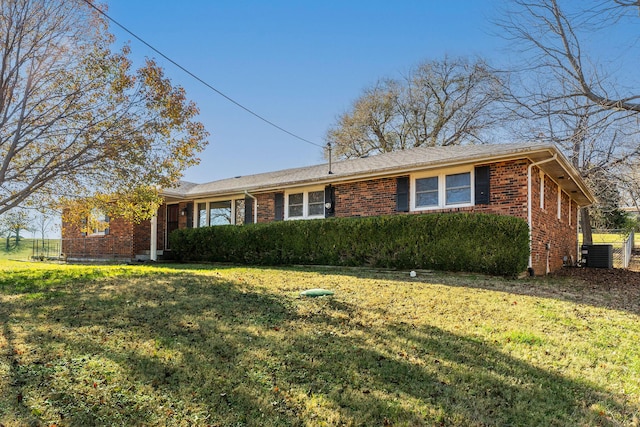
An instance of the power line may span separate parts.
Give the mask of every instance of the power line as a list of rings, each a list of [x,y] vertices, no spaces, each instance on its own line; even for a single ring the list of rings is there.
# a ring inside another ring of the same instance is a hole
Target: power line
[[[297,135],[285,129],[262,116],[241,104],[219,90],[178,63],[147,42],[111,17],[88,0],[82,0],[88,5],[109,20],[159,55],[184,72],[205,86],[235,105],[257,118],[275,128],[299,140],[323,149],[325,148],[325,146],[311,141]]]

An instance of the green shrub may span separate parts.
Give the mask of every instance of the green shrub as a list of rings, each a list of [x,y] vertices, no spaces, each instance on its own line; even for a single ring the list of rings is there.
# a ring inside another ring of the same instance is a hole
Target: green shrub
[[[179,260],[261,265],[288,265],[295,264],[379,267],[405,269],[413,268],[452,271],[467,271],[501,275],[516,275],[526,269],[529,253],[528,226],[524,220],[512,217],[486,214],[442,213],[418,215],[398,215],[358,218],[338,218],[302,221],[287,221],[239,226],[219,226],[177,230],[171,234],[170,239],[173,254]]]

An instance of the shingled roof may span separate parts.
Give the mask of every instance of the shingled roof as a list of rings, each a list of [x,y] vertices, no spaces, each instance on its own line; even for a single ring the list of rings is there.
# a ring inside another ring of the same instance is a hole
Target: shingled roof
[[[577,172],[555,146],[541,143],[509,143],[511,144],[449,146],[443,147],[421,147],[366,157],[333,162],[329,174],[329,163],[219,180],[201,184],[182,182],[178,188],[164,191],[167,196],[186,198],[200,198],[251,192],[271,191],[302,186],[325,184],[397,175],[414,171],[458,165],[464,165],[520,158],[527,158],[534,162],[552,158],[556,155],[556,160],[544,164],[543,169],[553,176],[568,175],[571,179],[567,185],[572,192],[580,193],[577,198],[581,205],[593,204],[593,196]]]

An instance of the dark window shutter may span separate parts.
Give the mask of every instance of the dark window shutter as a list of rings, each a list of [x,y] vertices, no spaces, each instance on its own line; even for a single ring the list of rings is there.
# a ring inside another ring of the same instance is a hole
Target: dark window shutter
[[[251,224],[253,223],[254,215],[254,200],[248,196],[244,198],[245,202],[244,223],[245,224]]]
[[[276,193],[274,198],[275,204],[275,221],[282,221],[284,218],[284,193]]]
[[[331,217],[335,216],[335,188],[331,185],[325,186],[325,194],[324,198],[325,202],[325,218]]]
[[[490,204],[490,166],[480,166],[475,168],[475,205],[486,205]]]
[[[396,203],[396,211],[401,212],[409,212],[409,177],[398,177],[397,180]]]
[[[83,229],[86,230],[87,225],[88,221],[87,218],[83,218],[81,221],[81,230]],[[87,236],[87,232],[85,231],[81,231],[81,237],[82,235],[83,237]]]
[[[106,229],[105,227],[104,235],[109,235],[110,233],[110,229],[108,226]],[[106,223],[109,223],[110,221],[110,217],[107,215],[106,214],[104,219]]]

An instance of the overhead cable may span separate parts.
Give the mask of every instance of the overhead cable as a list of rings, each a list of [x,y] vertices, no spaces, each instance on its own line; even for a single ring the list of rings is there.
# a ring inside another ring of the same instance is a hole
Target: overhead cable
[[[324,149],[324,145],[319,144],[299,136],[285,129],[257,113],[233,99],[187,69],[169,57],[137,35],[123,25],[118,22],[88,0],[82,0],[88,5],[100,14],[136,39],[152,50],[166,60],[202,84],[227,100],[260,120],[281,131],[301,141]]]

